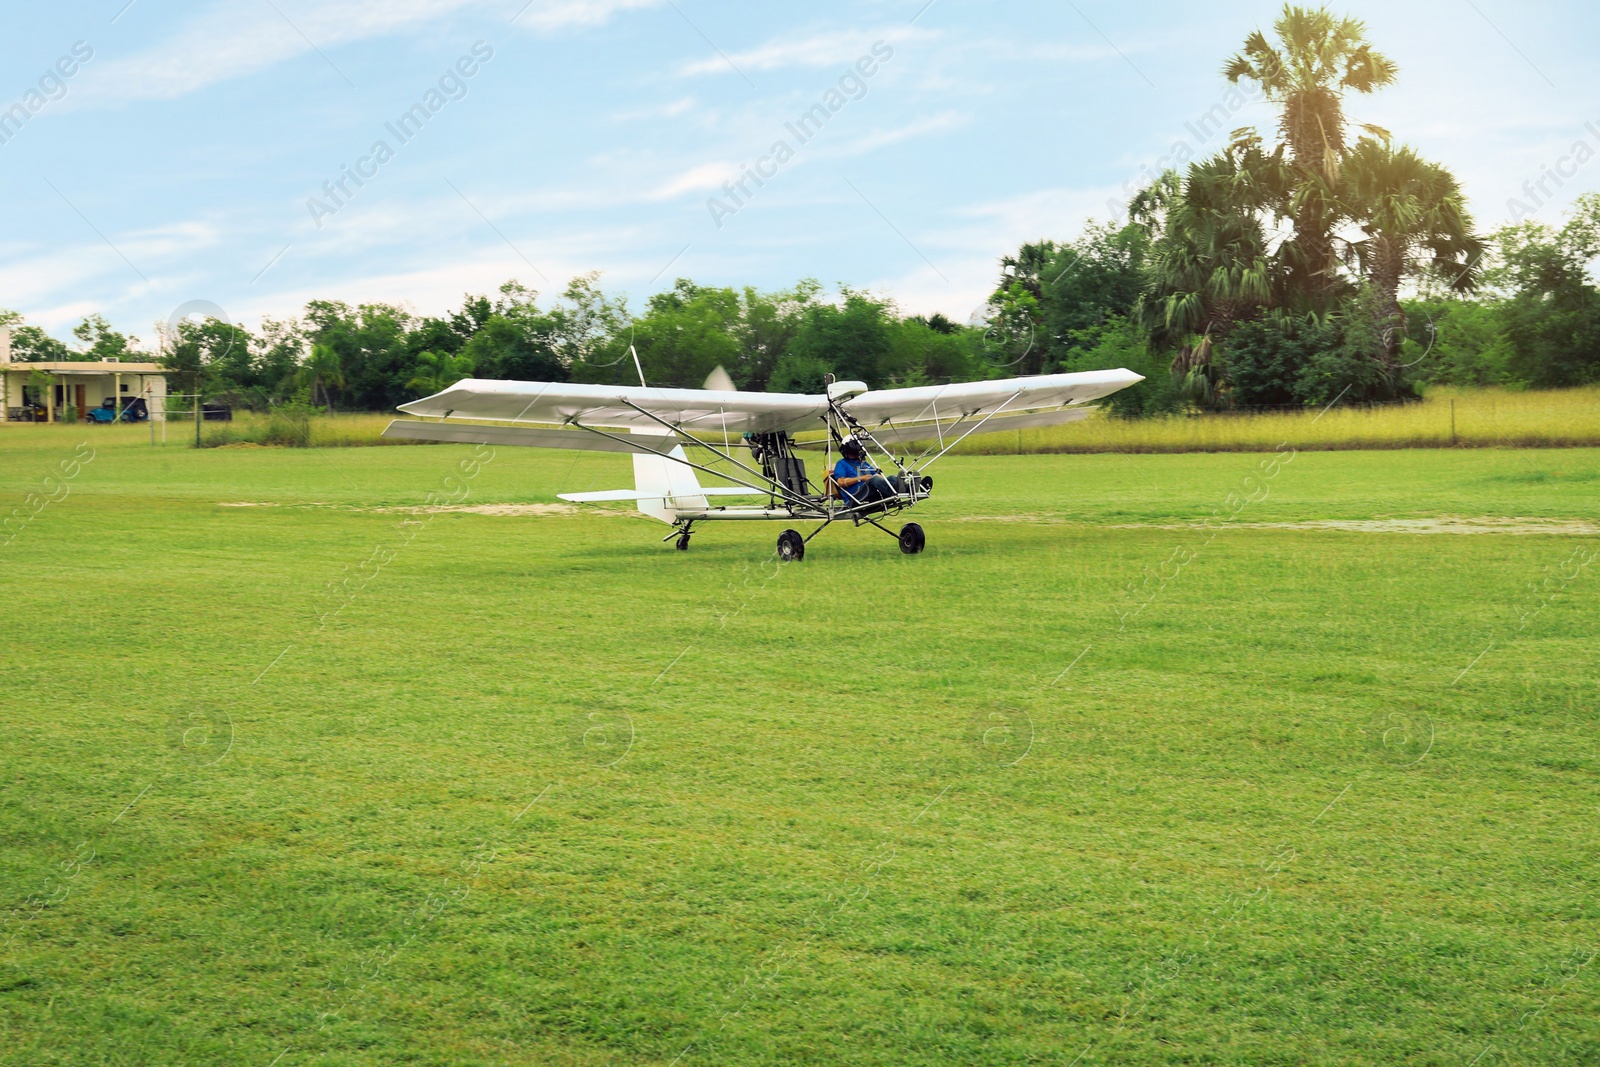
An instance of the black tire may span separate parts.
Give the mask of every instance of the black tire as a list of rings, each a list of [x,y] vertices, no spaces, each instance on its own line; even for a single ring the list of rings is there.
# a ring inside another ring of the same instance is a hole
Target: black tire
[[[915,555],[923,552],[926,544],[926,538],[922,527],[915,523],[908,523],[901,531],[898,538],[900,550],[906,555]]]
[[[685,532],[676,540],[675,545],[676,549],[680,551],[685,551],[689,548],[690,540],[690,534]]]
[[[795,562],[803,560],[805,553],[805,541],[801,534],[797,531],[790,529],[782,532],[779,536],[777,542],[777,550],[780,560],[787,562]]]

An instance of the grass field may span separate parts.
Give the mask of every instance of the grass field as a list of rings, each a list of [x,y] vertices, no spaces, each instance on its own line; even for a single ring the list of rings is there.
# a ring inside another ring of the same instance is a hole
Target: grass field
[[[925,510],[929,552],[909,559],[876,530],[829,530],[798,565],[772,562],[773,525],[708,527],[685,554],[657,542],[664,529],[621,513],[415,511],[431,492],[467,493],[464,506],[554,504],[556,492],[628,486],[628,458],[506,449],[474,468],[467,448],[151,450],[142,428],[26,427],[0,433],[0,516],[19,508],[0,541],[4,765],[0,769],[0,1062],[19,1064],[1345,1064],[1600,1063],[1600,545],[1600,450],[1306,452],[1274,467],[1258,455],[951,457]],[[1445,517],[1459,519],[1471,535],[1404,532]]]

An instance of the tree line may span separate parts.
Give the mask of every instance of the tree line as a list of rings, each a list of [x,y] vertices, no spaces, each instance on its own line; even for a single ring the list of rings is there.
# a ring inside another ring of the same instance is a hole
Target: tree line
[[[1600,297],[1590,267],[1600,252],[1600,194],[1582,196],[1563,225],[1526,220],[1480,235],[1455,175],[1376,126],[1351,123],[1345,103],[1393,85],[1400,73],[1369,41],[1361,21],[1291,4],[1268,33],[1254,31],[1222,70],[1230,83],[1253,86],[1279,113],[1275,131],[1236,130],[1222,152],[1161,175],[1133,198],[1126,218],[1090,223],[1073,241],[1033,241],[1001,259],[998,282],[984,309],[969,322],[901,314],[889,297],[847,288],[829,294],[813,279],[776,292],[705,286],[683,278],[635,311],[591,274],[576,278],[551,301],[513,281],[442,316],[420,316],[393,305],[311,301],[297,319],[267,320],[255,331],[216,320],[182,322],[159,338],[158,353],[188,390],[257,409],[290,402],[338,410],[385,410],[468,377],[631,384],[698,387],[720,366],[741,390],[819,392],[828,373],[880,387],[1119,367],[1140,371],[1148,380],[1108,401],[1119,414],[1406,400],[1430,383],[1556,388],[1600,381]],[[83,319],[73,348],[2,310],[20,361],[137,356],[138,339],[119,334],[99,315]]]
[[[468,295],[458,309],[441,316],[419,316],[395,305],[312,300],[297,319],[266,321],[255,331],[214,319],[180,322],[162,337],[158,354],[190,392],[196,381],[207,396],[260,410],[292,399],[335,410],[386,410],[469,377],[637,385],[641,369],[650,385],[698,387],[720,366],[740,390],[817,392],[828,373],[881,385],[969,380],[995,374],[984,332],[941,317],[901,316],[888,299],[848,288],[831,295],[814,279],[777,292],[704,286],[682,278],[670,290],[651,296],[640,313],[631,312],[624,297],[606,293],[593,273],[573,280],[557,297],[541,304],[538,293],[510,280],[494,296]],[[138,339],[119,334],[95,315],[75,329],[80,345],[72,349],[11,313],[0,313],[0,325],[12,324],[14,359],[55,360],[137,357]]]

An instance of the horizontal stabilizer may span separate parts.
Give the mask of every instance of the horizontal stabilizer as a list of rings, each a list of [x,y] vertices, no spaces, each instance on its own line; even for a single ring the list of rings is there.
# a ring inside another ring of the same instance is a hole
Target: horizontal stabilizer
[[[617,490],[587,493],[557,494],[560,499],[575,503],[630,502],[649,499],[654,500],[663,499],[662,493],[636,490]],[[695,488],[682,494],[685,499],[692,497],[747,497],[768,496],[770,493],[739,487]],[[667,496],[666,500],[675,500],[677,497]]]
[[[549,429],[514,426],[503,427],[400,420],[394,420],[382,434],[389,439],[561,449],[645,455],[669,451],[672,447],[695,443],[680,436],[664,434],[640,437],[640,445],[634,446],[624,441],[581,430]]]

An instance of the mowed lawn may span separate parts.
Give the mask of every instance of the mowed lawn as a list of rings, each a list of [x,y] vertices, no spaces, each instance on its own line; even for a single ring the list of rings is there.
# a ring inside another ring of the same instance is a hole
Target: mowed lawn
[[[553,503],[555,492],[629,487],[627,458],[502,449],[472,477],[466,446],[319,450],[149,448],[144,429],[60,427],[0,431],[0,516],[19,506],[86,440],[95,457],[0,549],[0,841],[0,1062],[20,1064],[1421,1064],[1600,1063],[1600,537],[1600,450],[1312,452],[1265,473],[1260,455],[960,457],[939,465],[938,500],[917,512],[930,548],[913,559],[871,528],[828,530],[798,565],[775,564],[773,524],[708,526],[685,554],[658,542],[665,529],[625,514],[413,513],[430,492],[467,488],[466,505]],[[1525,518],[1524,533],[1449,534],[1272,527],[1273,522]]]

